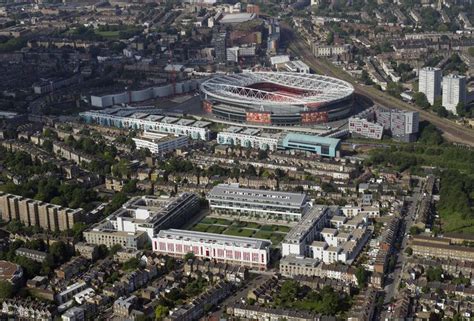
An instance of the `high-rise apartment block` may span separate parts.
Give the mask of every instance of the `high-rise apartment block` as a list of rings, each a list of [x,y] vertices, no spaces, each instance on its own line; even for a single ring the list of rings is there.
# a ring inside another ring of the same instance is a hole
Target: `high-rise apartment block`
[[[425,67],[419,70],[419,91],[425,94],[429,103],[433,106],[435,99],[441,96],[441,89],[442,73],[441,69],[432,67]]]
[[[466,103],[466,77],[458,75],[449,75],[444,77],[443,78],[443,87],[442,104],[447,110],[457,114],[456,108],[459,103]]]
[[[391,109],[392,110],[378,107],[372,107],[350,118],[348,128],[350,133],[355,136],[360,136],[375,139],[381,139],[384,132],[390,135],[396,140],[408,142],[411,142],[416,140],[419,129],[419,116],[418,112],[414,112]]]
[[[72,209],[19,196],[0,192],[0,212],[2,220],[7,222],[13,220],[17,220],[28,226],[38,226],[46,230],[53,231],[64,231],[72,228],[74,224],[83,220],[83,209]]]

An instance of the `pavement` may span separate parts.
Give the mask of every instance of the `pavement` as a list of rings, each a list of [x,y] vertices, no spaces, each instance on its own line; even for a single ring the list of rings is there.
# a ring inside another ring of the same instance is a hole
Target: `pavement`
[[[242,287],[237,289],[233,294],[229,296],[223,301],[219,305],[217,310],[211,314],[212,319],[220,320],[227,306],[232,305],[238,303],[242,303],[242,300],[247,298],[247,295],[250,290],[258,287],[264,283],[270,280],[273,276],[273,274],[257,274],[259,275],[252,274],[253,278],[250,280]]]
[[[405,250],[407,246],[409,238],[409,231],[415,220],[419,206],[421,194],[421,187],[416,187],[413,192],[412,196],[408,200],[410,203],[401,223],[402,224],[398,234],[399,242],[399,251],[395,253],[397,260],[394,270],[386,276],[387,283],[384,289],[385,294],[384,305],[381,315],[381,320],[390,319],[390,313],[389,308],[393,299],[396,298],[401,280],[403,271],[407,257]]]

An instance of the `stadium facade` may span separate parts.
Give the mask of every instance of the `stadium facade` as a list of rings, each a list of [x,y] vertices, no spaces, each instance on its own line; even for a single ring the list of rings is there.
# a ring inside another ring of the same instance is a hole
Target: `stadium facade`
[[[211,113],[217,118],[233,122],[273,125],[282,126],[305,125],[324,123],[348,117],[352,110],[354,89],[352,85],[339,79],[313,74],[285,72],[246,72],[244,73],[217,76],[203,82],[200,87],[204,111]]]

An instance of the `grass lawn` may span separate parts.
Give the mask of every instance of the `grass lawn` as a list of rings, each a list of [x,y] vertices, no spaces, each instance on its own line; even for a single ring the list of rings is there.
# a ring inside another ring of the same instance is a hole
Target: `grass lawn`
[[[285,234],[278,233],[274,233],[270,238],[270,241],[271,239],[273,245],[277,245],[277,244],[281,243],[285,236]]]
[[[474,219],[466,219],[462,218],[460,214],[453,212],[448,215],[444,214],[445,215],[441,214],[442,229],[446,232],[467,233],[474,233]]]
[[[210,225],[198,223],[199,224],[194,225],[191,229],[194,231],[202,232],[206,232],[210,226]]]
[[[255,238],[268,239],[270,239],[273,233],[271,232],[265,231],[259,230],[261,231],[256,232],[254,235]]]
[[[190,229],[194,231],[228,235],[244,237],[250,237],[271,240],[273,245],[279,244],[284,238],[286,234],[290,229],[289,227],[277,225],[262,225],[253,222],[237,221],[231,221],[226,219],[205,217]]]
[[[274,229],[274,231],[280,231],[278,232],[288,233],[290,231],[290,227],[286,226],[278,225],[273,225]]]
[[[287,226],[277,225],[264,225],[259,228],[263,231],[276,231],[284,233],[288,233],[290,229],[291,228]]]
[[[251,222],[247,222],[246,228],[247,226],[247,228],[260,229],[261,225],[257,223]]]
[[[222,234],[226,229],[226,227],[213,225],[209,225],[207,229],[207,232],[211,233]]]
[[[118,39],[120,31],[97,31],[96,29],[95,33],[106,38],[113,39]]]
[[[204,218],[198,223],[207,224],[211,224],[211,225],[216,223],[216,219],[210,218],[204,217],[206,218]]]
[[[229,227],[229,228],[224,231],[223,234],[228,235],[234,236],[251,237],[255,232],[254,230],[242,228]]]
[[[233,222],[225,219],[218,218],[216,219],[215,220],[214,224],[223,225],[231,225],[232,223]]]

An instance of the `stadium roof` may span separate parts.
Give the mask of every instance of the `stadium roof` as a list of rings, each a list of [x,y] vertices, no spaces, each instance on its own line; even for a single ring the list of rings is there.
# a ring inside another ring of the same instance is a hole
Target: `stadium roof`
[[[242,73],[216,76],[206,81],[201,84],[201,91],[209,98],[236,104],[241,104],[254,105],[260,109],[266,105],[277,106],[299,105],[312,107],[322,103],[334,101],[345,98],[353,94],[354,90],[352,85],[344,81],[334,78],[320,75],[303,73],[279,72],[246,72]],[[263,87],[259,89],[258,84],[272,85],[282,90],[270,90]]]

